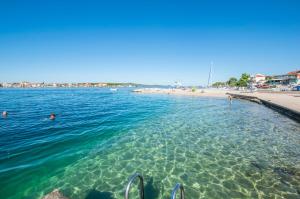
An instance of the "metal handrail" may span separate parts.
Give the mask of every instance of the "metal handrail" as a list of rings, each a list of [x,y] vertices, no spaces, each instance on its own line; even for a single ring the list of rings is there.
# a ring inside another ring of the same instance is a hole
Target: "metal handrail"
[[[184,199],[184,188],[182,184],[178,183],[177,183],[172,191],[171,198],[172,199],[176,199],[176,193],[179,188],[180,190],[180,199]]]
[[[139,186],[139,191],[140,199],[144,199],[144,181],[142,175],[138,174],[140,173],[136,173],[132,176],[131,176],[129,181],[126,187],[125,192],[125,199],[128,199],[129,197],[129,193],[131,186],[131,185],[135,179],[136,178],[138,177],[140,181]]]

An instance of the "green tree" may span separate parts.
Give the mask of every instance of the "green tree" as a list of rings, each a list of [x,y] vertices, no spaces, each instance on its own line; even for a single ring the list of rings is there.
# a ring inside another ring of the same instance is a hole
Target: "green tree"
[[[237,82],[238,82],[237,78],[233,77],[231,77],[227,82],[227,84],[231,87],[237,86]]]
[[[241,87],[247,87],[248,84],[250,79],[250,75],[246,73],[243,73],[240,78],[238,82],[237,83],[238,86]]]
[[[211,85],[214,87],[221,87],[225,86],[225,82],[216,82]]]

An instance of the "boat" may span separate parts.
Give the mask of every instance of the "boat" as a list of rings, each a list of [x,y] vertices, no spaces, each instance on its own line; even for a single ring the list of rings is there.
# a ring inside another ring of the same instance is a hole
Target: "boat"
[[[116,92],[118,89],[116,88],[110,88],[110,91]]]

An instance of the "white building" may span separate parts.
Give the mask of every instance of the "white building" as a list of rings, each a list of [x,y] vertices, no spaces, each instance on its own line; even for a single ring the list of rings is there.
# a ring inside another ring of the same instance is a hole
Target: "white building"
[[[266,76],[262,74],[255,74],[255,75],[251,77],[251,81],[253,84],[254,85],[261,85],[265,83],[266,81]]]

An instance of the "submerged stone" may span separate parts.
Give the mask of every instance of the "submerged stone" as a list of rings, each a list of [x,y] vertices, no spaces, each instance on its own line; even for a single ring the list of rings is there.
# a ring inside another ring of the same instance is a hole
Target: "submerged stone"
[[[275,167],[273,170],[273,172],[277,173],[279,175],[287,175],[291,176],[295,175],[295,171],[294,171],[290,169],[279,167]]]
[[[53,190],[51,193],[50,193],[44,196],[43,199],[70,199],[64,196],[63,195],[58,189]]]
[[[256,162],[252,161],[251,164],[252,166],[260,170],[264,169],[263,168],[261,165]]]
[[[185,181],[189,180],[188,179],[188,175],[185,173],[181,175],[180,178]]]

